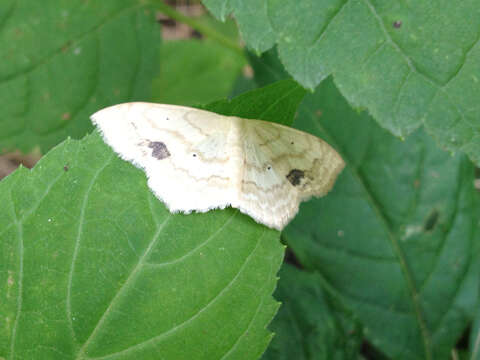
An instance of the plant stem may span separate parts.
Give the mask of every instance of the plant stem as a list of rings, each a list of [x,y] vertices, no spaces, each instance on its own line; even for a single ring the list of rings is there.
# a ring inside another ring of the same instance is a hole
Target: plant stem
[[[243,54],[243,50],[239,45],[215,30],[196,21],[193,18],[186,16],[167,5],[161,0],[151,0],[151,3],[160,11],[169,17],[179,22],[184,23],[188,25],[195,30],[208,37],[217,41],[227,47],[232,49],[237,52]]]

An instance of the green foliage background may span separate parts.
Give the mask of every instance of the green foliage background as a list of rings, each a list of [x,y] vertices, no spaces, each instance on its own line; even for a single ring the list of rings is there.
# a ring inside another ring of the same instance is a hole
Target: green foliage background
[[[0,359],[275,359],[480,359],[480,208],[478,191],[474,188],[475,168],[480,162],[480,8],[475,1],[395,2],[376,0],[203,0],[213,16],[186,17],[160,1],[6,0],[0,3],[0,150],[40,150],[45,154],[32,171],[22,167],[0,182]],[[258,224],[234,209],[191,215],[172,214],[149,192],[143,172],[119,159],[92,128],[88,115],[105,106],[128,101],[151,101],[196,106],[220,113],[288,124],[323,138],[340,152],[347,165],[329,196],[304,203],[297,217],[281,234]],[[158,10],[196,29],[204,37],[163,42],[155,14]]]

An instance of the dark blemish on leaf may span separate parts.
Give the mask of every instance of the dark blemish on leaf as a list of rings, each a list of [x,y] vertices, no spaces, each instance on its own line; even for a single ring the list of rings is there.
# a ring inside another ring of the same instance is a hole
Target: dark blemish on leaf
[[[292,169],[286,177],[290,183],[294,186],[298,186],[303,178],[305,177],[305,175],[304,171],[297,169]]]
[[[402,25],[402,21],[398,20],[393,23],[393,27],[397,29],[401,27]]]
[[[159,160],[163,160],[171,155],[168,150],[167,146],[162,142],[154,141],[156,142],[149,142],[149,143],[148,147],[153,149],[152,152],[152,156]]]
[[[424,228],[425,231],[432,231],[438,222],[439,214],[437,210],[432,210],[434,211],[430,214],[425,223]]]
[[[202,39],[203,37],[202,33],[201,33],[198,31],[194,29],[191,34],[193,38]]]

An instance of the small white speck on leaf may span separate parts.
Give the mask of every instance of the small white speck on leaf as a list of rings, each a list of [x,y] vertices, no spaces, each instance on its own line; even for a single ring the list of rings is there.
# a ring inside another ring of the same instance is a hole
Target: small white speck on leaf
[[[423,231],[423,227],[421,225],[413,224],[411,225],[407,225],[405,229],[404,234],[402,237],[402,240],[405,240],[414,235],[419,233]]]

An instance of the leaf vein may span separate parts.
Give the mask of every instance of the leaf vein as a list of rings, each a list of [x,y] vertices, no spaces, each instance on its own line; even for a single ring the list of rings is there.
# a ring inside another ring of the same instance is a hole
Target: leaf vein
[[[371,3],[370,0],[363,0],[376,20],[380,27],[382,31],[387,42],[391,44],[394,48],[404,59],[407,65],[412,71],[421,75],[428,81],[436,85],[436,86],[440,86],[437,80],[434,79],[417,69],[412,60],[400,47],[391,37],[386,28],[381,17],[377,12],[375,8]]]
[[[336,12],[334,12],[330,18],[326,23],[319,33],[312,42],[312,43],[309,48],[312,48],[323,38],[327,31],[330,25],[342,12],[346,6],[350,1],[351,0],[344,0],[343,4],[340,5]]]
[[[18,5],[19,0],[15,0],[10,7],[5,13],[4,17],[3,18],[0,22],[0,31],[4,30],[2,29],[8,21],[8,19],[12,16],[16,9]]]
[[[458,68],[457,69],[447,81],[443,84],[442,88],[446,88],[449,84],[452,81],[457,77],[465,65],[467,61],[467,59],[470,53],[476,46],[476,45],[480,43],[480,30],[477,34],[476,38],[470,46],[471,47],[467,48],[463,55],[463,61],[461,61]]]
[[[98,360],[104,360],[116,357],[134,352],[135,350],[144,348],[150,345],[154,345],[162,340],[166,337],[180,329],[182,329],[193,321],[204,312],[210,308],[217,300],[221,298],[223,294],[229,290],[237,280],[239,276],[240,276],[253,255],[256,251],[262,239],[266,232],[264,229],[263,232],[259,237],[255,246],[247,257],[235,276],[232,279],[216,296],[204,306],[195,314],[188,319],[183,322],[164,332],[152,338],[130,347],[119,352],[100,357],[92,358]]]
[[[337,145],[336,147],[346,164],[346,168],[351,170],[352,174],[364,191],[367,200],[377,217],[385,231],[396,256],[401,270],[405,277],[407,287],[410,293],[410,297],[419,327],[422,334],[422,339],[424,343],[424,348],[427,360],[432,360],[430,334],[427,327],[420,301],[419,294],[414,283],[414,279],[402,249],[400,246],[399,241],[393,232],[387,220],[381,210],[379,205],[368,188],[363,178],[355,167],[350,163],[350,159],[342,152],[341,148]],[[319,129],[321,133],[327,134],[331,138],[332,138],[326,130],[316,121],[314,121],[315,126]]]
[[[256,318],[259,313],[259,311],[263,306],[265,298],[265,296],[262,296],[260,301],[247,327],[237,339],[230,349],[222,356],[220,360],[223,360],[228,356],[234,352],[240,342],[241,339],[247,334],[248,334]],[[275,274],[272,264],[272,262],[270,262],[270,274],[269,278],[262,287],[258,293],[262,293],[268,284],[272,281],[272,277],[276,275]]]
[[[18,293],[17,306],[14,324],[12,331],[12,338],[10,346],[10,358],[13,359],[15,358],[15,348],[17,332],[20,317],[22,312],[23,300],[23,279],[24,273],[23,269],[24,263],[24,253],[23,230],[23,224],[17,220],[15,215],[15,223],[17,226],[17,233],[19,241],[18,244],[19,261],[18,278]],[[10,194],[11,197],[11,191]]]
[[[187,258],[193,254],[198,250],[202,248],[219,235],[225,228],[236,216],[240,212],[235,211],[225,223],[217,230],[212,234],[204,241],[183,255],[173,260],[160,263],[152,263],[146,262],[145,265],[151,268],[158,268],[167,266],[175,264],[182,261]]]
[[[50,54],[39,60],[35,63],[24,69],[15,73],[13,73],[0,79],[0,83],[9,81],[14,79],[20,76],[28,74],[34,71],[41,66],[49,63],[56,56],[62,53],[66,45],[73,46],[83,40],[88,36],[93,33],[99,30],[104,26],[114,19],[123,15],[124,13],[144,7],[146,5],[139,4],[134,6],[122,9],[112,13],[109,17],[99,23],[90,29],[61,45],[55,50]]]
[[[118,300],[130,283],[138,273],[143,265],[146,258],[150,253],[157,243],[160,234],[163,229],[172,217],[172,214],[169,214],[162,223],[158,225],[156,230],[143,254],[139,259],[138,263],[133,269],[123,284],[119,289],[117,293],[113,297],[102,316],[100,318],[92,332],[79,351],[77,355],[76,359],[81,359],[85,354],[87,348],[90,343],[94,338],[98,332],[105,321],[107,317]]]
[[[393,120],[395,124],[396,129],[398,132],[401,128],[399,125],[398,113],[398,109],[400,102],[401,95],[405,85],[412,74],[412,70],[410,68],[408,72],[406,75],[402,80],[401,84],[395,97],[394,96],[393,116]]]
[[[77,259],[79,251],[81,239],[83,235],[83,228],[85,221],[85,214],[86,208],[88,204],[90,193],[98,177],[105,168],[110,164],[114,157],[113,153],[105,163],[105,164],[98,169],[93,175],[91,180],[86,189],[83,201],[81,206],[80,211],[78,222],[77,233],[75,239],[75,243],[74,250],[72,256],[72,260],[71,265],[69,270],[67,286],[66,291],[66,315],[69,328],[71,332],[72,338],[76,341],[75,331],[74,330],[72,320],[72,304],[71,304],[73,276],[74,276],[75,266]]]

